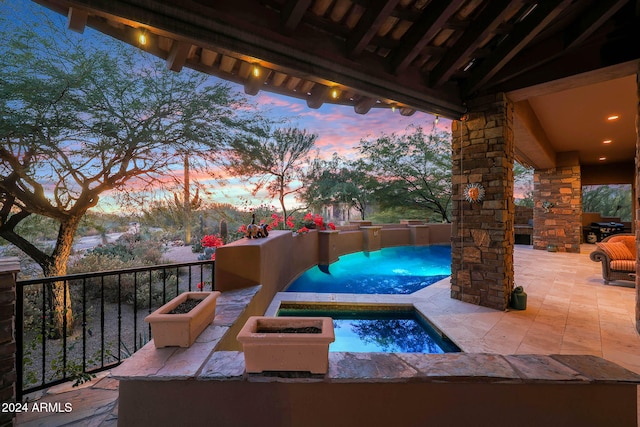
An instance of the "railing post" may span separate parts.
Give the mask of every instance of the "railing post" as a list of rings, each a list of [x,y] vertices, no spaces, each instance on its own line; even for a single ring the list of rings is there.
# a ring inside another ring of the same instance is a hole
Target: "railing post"
[[[15,257],[8,258],[0,258],[0,395],[2,403],[16,403],[16,382],[17,378],[16,361],[17,348],[15,335],[16,297],[16,277],[20,269],[19,259]],[[14,413],[1,411],[0,414],[0,426],[14,426]]]

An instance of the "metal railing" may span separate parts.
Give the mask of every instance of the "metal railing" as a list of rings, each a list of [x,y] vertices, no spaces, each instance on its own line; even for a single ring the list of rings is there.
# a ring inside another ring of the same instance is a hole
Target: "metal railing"
[[[84,382],[98,372],[115,367],[145,344],[151,337],[151,326],[144,324],[144,317],[183,291],[213,290],[215,261],[207,260],[183,263],[171,264],[17,281],[16,286],[16,333],[17,397],[20,401],[25,394],[50,387],[68,381]]]

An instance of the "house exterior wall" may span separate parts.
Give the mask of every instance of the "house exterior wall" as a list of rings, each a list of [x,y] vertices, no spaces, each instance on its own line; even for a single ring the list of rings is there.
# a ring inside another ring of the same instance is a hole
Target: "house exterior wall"
[[[513,104],[502,94],[480,98],[471,106],[467,120],[452,122],[453,172],[452,176],[453,194],[452,257],[451,298],[501,310],[507,309],[513,286],[514,207],[513,192],[513,165],[514,159],[513,122]],[[465,200],[464,191],[467,185],[481,183],[485,190],[484,200],[476,203]]]

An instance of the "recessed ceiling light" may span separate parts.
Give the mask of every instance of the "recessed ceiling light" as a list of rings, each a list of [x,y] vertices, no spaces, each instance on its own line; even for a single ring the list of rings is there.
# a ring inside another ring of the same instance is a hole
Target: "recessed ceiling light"
[[[607,140],[603,140],[603,144],[608,144],[612,143],[612,140],[608,139]]]
[[[609,121],[614,121],[619,119],[619,115],[610,115],[612,116],[608,116],[607,119]]]
[[[599,156],[599,161],[603,161],[606,160],[606,157],[602,156],[600,158]]]

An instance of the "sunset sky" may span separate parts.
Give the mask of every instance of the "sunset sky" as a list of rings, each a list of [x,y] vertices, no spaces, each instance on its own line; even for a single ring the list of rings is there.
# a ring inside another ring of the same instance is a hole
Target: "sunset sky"
[[[287,118],[291,121],[290,126],[294,126],[318,135],[316,146],[322,157],[329,158],[335,152],[342,156],[355,157],[356,153],[355,148],[362,138],[374,138],[382,134],[403,133],[409,125],[421,126],[429,131],[433,127],[435,116],[419,112],[409,117],[401,116],[398,110],[394,112],[389,109],[371,109],[367,115],[356,114],[353,107],[326,104],[318,109],[310,109],[304,101],[262,91],[257,96],[248,96],[249,101],[268,108],[274,118]],[[0,2],[0,11],[14,22],[19,21],[26,25],[38,18],[34,10],[44,11],[56,24],[66,31],[66,18],[26,0],[19,0],[15,2]],[[202,182],[210,181],[213,195],[208,201],[238,204],[242,198],[246,199],[250,197],[250,186],[237,179],[232,180],[224,187],[215,184],[205,176],[196,177]],[[77,36],[99,46],[100,39],[109,37],[88,27],[83,34]],[[116,208],[112,197],[103,194],[100,207],[108,211]],[[438,125],[439,130],[450,130],[450,120],[440,119]],[[257,205],[263,203],[272,204],[262,194],[251,201]],[[242,86],[234,83],[227,83],[240,92],[244,92]]]

